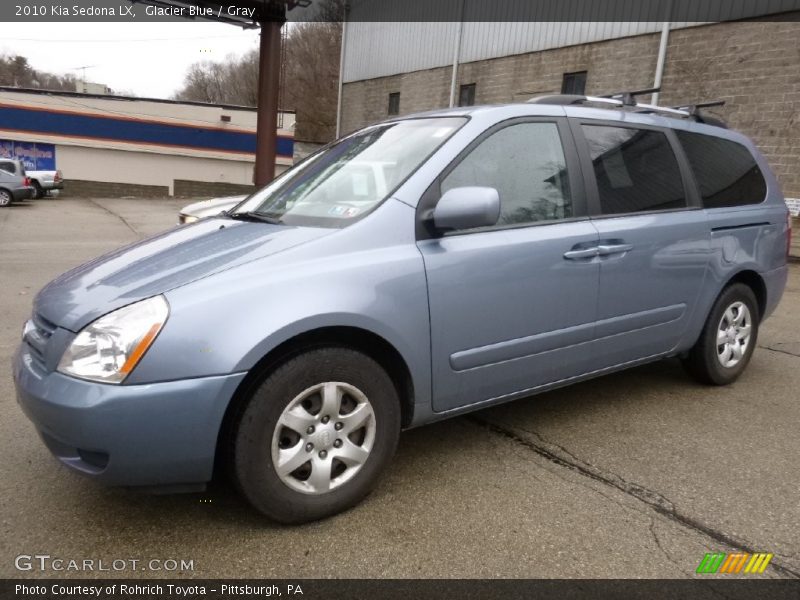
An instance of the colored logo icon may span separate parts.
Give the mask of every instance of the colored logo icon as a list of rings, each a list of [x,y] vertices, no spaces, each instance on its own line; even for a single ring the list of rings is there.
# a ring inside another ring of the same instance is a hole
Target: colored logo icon
[[[775,554],[771,553],[707,553],[696,569],[696,573],[701,574],[713,574],[717,573],[738,574],[759,574],[764,572]]]

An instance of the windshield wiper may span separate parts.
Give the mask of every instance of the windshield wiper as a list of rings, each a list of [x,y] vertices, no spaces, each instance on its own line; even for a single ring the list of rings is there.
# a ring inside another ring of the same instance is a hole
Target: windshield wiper
[[[271,224],[282,224],[281,220],[256,211],[245,211],[247,212],[225,213],[226,217],[236,220],[263,222]]]

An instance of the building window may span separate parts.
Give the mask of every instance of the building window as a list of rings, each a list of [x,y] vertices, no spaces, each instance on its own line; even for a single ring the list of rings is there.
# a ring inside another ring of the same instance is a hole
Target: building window
[[[563,76],[561,93],[565,94],[584,95],[586,85],[587,71],[579,71],[581,72],[565,73]]]
[[[389,93],[388,108],[388,115],[399,115],[400,99],[400,92]]]
[[[473,106],[475,103],[475,90],[476,86],[475,82],[470,84],[465,84],[460,86],[458,106]]]

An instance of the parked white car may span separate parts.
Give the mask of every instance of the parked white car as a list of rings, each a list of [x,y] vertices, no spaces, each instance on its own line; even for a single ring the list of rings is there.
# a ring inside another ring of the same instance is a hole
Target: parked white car
[[[179,224],[185,224],[192,223],[202,218],[217,215],[227,210],[232,208],[246,198],[246,195],[216,198],[196,202],[183,207],[179,213]]]
[[[37,199],[49,194],[53,190],[58,190],[63,189],[63,178],[61,170],[53,170],[49,171],[27,171],[27,176],[31,179],[31,184],[34,189],[33,198]]]

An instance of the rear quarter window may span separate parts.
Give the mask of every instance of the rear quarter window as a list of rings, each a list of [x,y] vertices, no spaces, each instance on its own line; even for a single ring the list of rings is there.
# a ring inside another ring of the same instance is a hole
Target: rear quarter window
[[[705,208],[731,207],[763,203],[766,196],[767,186],[763,175],[750,151],[741,144],[718,137],[676,130],[675,132],[685,152],[694,174]]]

